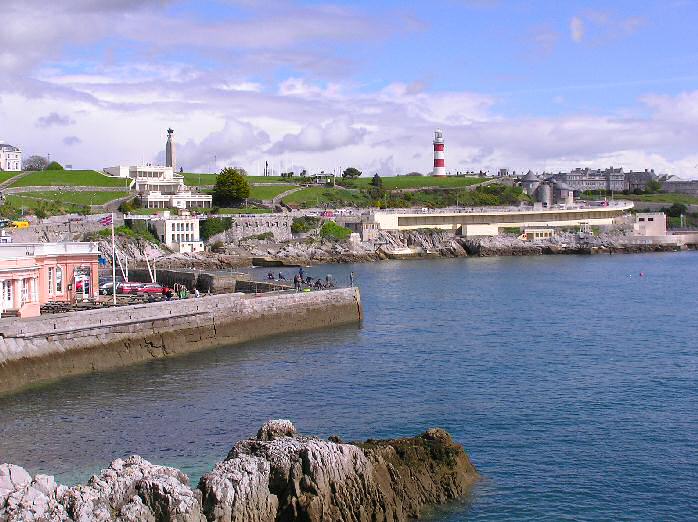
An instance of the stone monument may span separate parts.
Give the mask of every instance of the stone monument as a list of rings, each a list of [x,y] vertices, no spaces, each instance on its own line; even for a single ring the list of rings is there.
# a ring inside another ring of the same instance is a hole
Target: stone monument
[[[173,168],[173,171],[176,171],[176,157],[175,144],[173,140],[173,129],[169,128],[167,131],[168,136],[166,144],[166,166]]]

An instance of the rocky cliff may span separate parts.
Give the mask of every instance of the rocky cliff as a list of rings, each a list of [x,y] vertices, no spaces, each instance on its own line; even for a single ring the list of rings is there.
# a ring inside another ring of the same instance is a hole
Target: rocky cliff
[[[299,435],[290,420],[268,421],[254,438],[238,442],[223,461],[202,477],[197,488],[190,488],[186,475],[174,468],[155,465],[137,456],[116,460],[106,469],[83,485],[68,487],[56,484],[52,477],[38,475],[32,478],[23,468],[9,464],[0,464],[0,521],[97,521],[258,522],[401,521],[418,517],[422,506],[446,502],[464,494],[479,475],[462,448],[442,429],[431,429],[418,437],[359,443],[345,443],[335,436],[327,440]]]

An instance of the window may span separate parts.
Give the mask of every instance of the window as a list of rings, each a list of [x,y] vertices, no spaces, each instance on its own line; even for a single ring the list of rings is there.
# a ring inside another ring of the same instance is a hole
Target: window
[[[654,218],[648,218],[649,223],[650,222],[653,222],[654,220]]]
[[[55,285],[56,293],[62,293],[63,269],[60,267],[56,267],[55,278]]]
[[[644,222],[645,220],[645,218],[644,217],[640,217],[639,220],[640,222]]]
[[[54,268],[49,266],[48,271],[48,293],[49,295],[53,295],[54,289]]]

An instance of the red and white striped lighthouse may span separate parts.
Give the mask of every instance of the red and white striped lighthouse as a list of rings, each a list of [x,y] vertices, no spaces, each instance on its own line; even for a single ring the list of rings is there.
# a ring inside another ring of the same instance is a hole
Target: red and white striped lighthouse
[[[443,133],[441,129],[436,129],[434,135],[434,139],[433,143],[434,147],[434,161],[433,176],[446,176]]]

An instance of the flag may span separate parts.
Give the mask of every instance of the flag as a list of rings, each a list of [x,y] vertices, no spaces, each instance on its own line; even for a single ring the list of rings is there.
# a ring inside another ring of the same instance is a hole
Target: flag
[[[112,217],[113,216],[109,215],[99,219],[99,223],[103,226],[110,226],[112,223]]]

